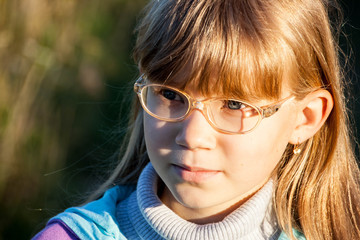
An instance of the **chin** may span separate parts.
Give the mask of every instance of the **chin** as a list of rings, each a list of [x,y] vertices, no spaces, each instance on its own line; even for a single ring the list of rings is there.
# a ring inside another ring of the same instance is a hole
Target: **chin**
[[[218,201],[221,199],[214,199],[216,198],[214,197],[219,195],[215,193],[216,194],[209,193],[201,189],[199,189],[195,187],[178,187],[173,193],[173,195],[178,202],[185,207],[192,209],[199,209],[208,208],[213,206],[219,204]]]

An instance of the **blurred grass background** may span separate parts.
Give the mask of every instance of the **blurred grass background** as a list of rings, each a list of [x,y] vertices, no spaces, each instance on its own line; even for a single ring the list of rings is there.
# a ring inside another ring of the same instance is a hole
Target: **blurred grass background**
[[[133,29],[140,11],[147,0],[0,0],[0,239],[28,239],[41,229],[50,217],[70,206],[81,202],[85,193],[92,190],[97,182],[101,181],[103,171],[117,158],[112,156],[120,144],[122,130],[127,119],[126,113],[132,87],[132,83],[137,73],[137,69],[131,59],[131,52],[134,42]],[[357,0],[343,1],[348,22],[345,29],[355,53],[359,53],[360,36],[359,31],[359,4]],[[353,110],[356,122],[360,122],[357,97],[349,105]],[[355,74],[351,74],[353,83],[351,88],[354,94],[358,96],[359,89]],[[353,68],[359,70],[357,58],[355,54]],[[344,43],[345,52],[350,51]]]
[[[131,59],[131,52],[134,37],[133,30],[139,12],[146,0],[0,0],[0,165],[0,239],[28,239],[43,227],[47,219],[68,206],[82,201],[81,194],[91,189],[102,176],[97,169],[111,164],[107,162],[120,143],[120,136],[111,132],[122,122],[126,122],[126,111],[120,111],[123,99],[129,100],[128,94],[132,89],[131,82],[137,74],[137,69]]]

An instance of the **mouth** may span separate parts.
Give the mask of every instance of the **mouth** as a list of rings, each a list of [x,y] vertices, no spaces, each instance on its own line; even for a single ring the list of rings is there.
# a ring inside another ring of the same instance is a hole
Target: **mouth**
[[[177,165],[173,164],[172,166],[176,174],[177,175],[184,181],[194,183],[202,183],[209,180],[219,174],[222,171],[209,169],[198,167],[192,167],[184,165]]]

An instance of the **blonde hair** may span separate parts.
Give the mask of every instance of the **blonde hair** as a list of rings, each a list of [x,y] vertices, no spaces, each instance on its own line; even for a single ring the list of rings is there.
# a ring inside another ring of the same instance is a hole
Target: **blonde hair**
[[[334,101],[334,107],[329,117],[321,129],[311,138],[300,145],[302,152],[297,155],[292,153],[293,146],[289,144],[276,170],[276,187],[274,195],[274,204],[280,226],[294,240],[292,229],[298,229],[309,239],[360,239],[360,203],[359,170],[354,156],[349,134],[341,71],[339,64],[338,49],[335,32],[329,21],[329,9],[336,10],[336,4],[328,0],[280,0],[276,1],[254,0],[250,1],[228,0],[200,0],[196,1],[176,0],[154,0],[149,3],[144,12],[144,16],[137,29],[138,36],[134,52],[134,57],[142,73],[155,82],[171,82],[175,77],[184,79],[182,87],[192,82],[203,94],[211,94],[211,88],[215,83],[218,91],[227,96],[235,96],[248,99],[279,99],[284,83],[291,88],[292,94],[301,99],[315,89],[324,88],[332,94]],[[141,171],[149,160],[147,155],[143,136],[142,117],[143,111],[135,98],[132,117],[119,164],[109,179],[96,194],[100,193],[111,184],[126,184],[135,183]]]

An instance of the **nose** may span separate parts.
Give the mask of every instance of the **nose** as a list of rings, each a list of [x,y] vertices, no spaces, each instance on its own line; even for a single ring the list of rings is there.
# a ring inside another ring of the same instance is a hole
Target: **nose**
[[[215,148],[216,144],[216,134],[218,134],[215,129],[213,129],[203,114],[203,112],[195,108],[181,123],[181,127],[175,139],[176,143],[182,146],[192,150],[201,149],[211,149]]]

